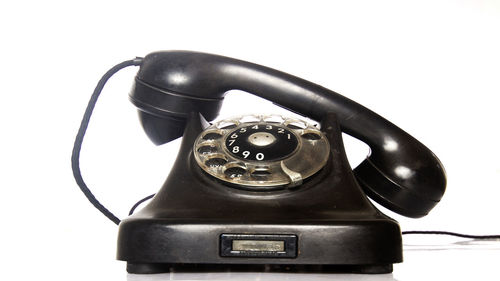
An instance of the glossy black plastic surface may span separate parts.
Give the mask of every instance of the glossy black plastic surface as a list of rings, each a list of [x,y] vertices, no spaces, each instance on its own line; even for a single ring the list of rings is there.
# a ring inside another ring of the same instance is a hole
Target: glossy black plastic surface
[[[423,144],[384,118],[351,100],[323,87],[297,77],[270,68],[247,62],[217,55],[183,51],[166,51],[153,53],[146,56],[136,78],[136,83],[130,95],[131,101],[146,115],[154,115],[158,117],[175,117],[176,119],[165,118],[163,123],[149,123],[150,126],[144,126],[148,134],[157,145],[181,136],[180,126],[190,112],[199,112],[208,120],[214,119],[218,113],[226,92],[234,89],[246,91],[271,101],[278,105],[318,121],[329,112],[337,114],[342,130],[368,144],[371,150],[370,156],[353,172],[367,194],[384,206],[405,216],[416,217],[424,216],[439,202],[445,191],[446,179],[444,169],[437,157]],[[175,127],[167,134],[161,132],[170,126]]]
[[[194,114],[189,118],[178,157],[166,182],[150,203],[137,213],[121,222],[118,241],[118,259],[128,261],[128,271],[132,273],[154,273],[168,270],[169,265],[202,264],[214,265],[242,264],[305,265],[337,265],[348,266],[351,271],[375,273],[384,273],[392,271],[392,264],[402,261],[401,233],[397,222],[385,216],[372,206],[356,181],[345,156],[340,131],[333,114],[329,115],[321,125],[331,147],[330,159],[324,168],[301,186],[291,189],[263,192],[249,191],[232,188],[203,172],[193,159],[192,150],[193,142],[203,129],[203,118]],[[265,236],[265,240],[280,240],[279,236],[289,237],[281,239],[287,243],[293,243],[296,248],[283,254],[229,255],[221,254],[223,235],[250,235],[250,240]]]

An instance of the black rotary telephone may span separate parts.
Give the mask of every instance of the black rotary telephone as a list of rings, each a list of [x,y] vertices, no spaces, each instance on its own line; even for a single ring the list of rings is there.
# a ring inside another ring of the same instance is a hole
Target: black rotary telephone
[[[371,204],[366,195],[389,209],[405,216],[417,218],[424,216],[439,202],[445,191],[446,181],[444,169],[437,157],[420,142],[387,120],[366,108],[328,89],[294,76],[263,66],[222,56],[186,51],[157,52],[117,65],[107,73],[99,83],[86,111],[73,151],[73,170],[77,182],[92,203],[119,226],[118,259],[127,261],[127,270],[132,273],[150,273],[168,271],[169,267],[182,264],[214,265],[249,264],[315,266],[340,266],[349,271],[372,273],[391,272],[393,263],[402,262],[401,232],[397,222],[384,215]],[[80,174],[78,160],[83,137],[94,105],[107,79],[120,69],[132,65],[140,66],[129,98],[138,109],[140,120],[147,135],[157,146],[183,136],[182,144],[174,165],[163,187],[142,210],[121,221],[97,201],[89,191]],[[233,117],[210,123],[217,117],[226,93],[231,90],[240,90],[259,96],[289,110],[320,122],[320,126],[314,126],[302,120],[275,115],[252,115]],[[370,155],[352,171],[347,161],[342,142],[341,131],[360,139],[370,147]]]

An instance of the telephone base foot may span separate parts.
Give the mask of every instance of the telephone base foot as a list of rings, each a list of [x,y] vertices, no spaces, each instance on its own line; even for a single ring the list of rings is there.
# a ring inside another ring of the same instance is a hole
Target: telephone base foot
[[[137,274],[148,274],[165,273],[170,271],[170,265],[168,264],[156,263],[133,263],[127,262],[127,267],[126,269],[128,273]]]
[[[383,274],[392,273],[393,269],[393,264],[364,265],[281,265],[259,264],[179,264],[157,263],[133,263],[127,262],[127,272],[131,274],[153,274],[175,272],[257,272],[290,273],[346,273],[369,274]]]

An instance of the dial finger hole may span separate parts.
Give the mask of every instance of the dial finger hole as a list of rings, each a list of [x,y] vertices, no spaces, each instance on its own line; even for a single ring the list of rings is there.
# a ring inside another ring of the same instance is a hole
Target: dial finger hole
[[[214,140],[219,139],[223,136],[219,133],[215,132],[209,132],[207,133],[203,136],[204,141],[205,140]]]
[[[242,123],[259,122],[260,120],[260,118],[256,116],[248,115],[249,116],[245,116],[240,119],[241,124]]]
[[[219,157],[215,157],[211,158],[206,161],[205,160],[205,165],[211,168],[216,168],[222,166],[227,163],[227,160],[223,158]]]
[[[234,122],[231,122],[223,121],[219,123],[218,122],[217,127],[220,129],[231,129],[236,127],[238,125]]]
[[[271,172],[269,170],[265,169],[259,169],[254,171],[250,174],[254,177],[258,177],[260,178],[265,177],[271,175]]]
[[[303,134],[302,133],[301,137],[308,140],[317,140],[321,139],[321,136],[319,134],[311,132],[307,132]]]
[[[196,150],[200,153],[203,154],[208,154],[217,152],[217,148],[214,146],[205,145],[200,147]]]
[[[273,116],[275,115],[267,117],[263,120],[266,122],[273,123],[283,123],[284,121],[284,119],[280,116]]]
[[[304,129],[308,126],[304,123],[302,122],[292,122],[288,124],[287,123],[287,127],[293,129]]]
[[[228,177],[232,179],[241,177],[242,176],[246,173],[246,169],[240,166],[234,166],[227,168],[224,172],[224,174]]]

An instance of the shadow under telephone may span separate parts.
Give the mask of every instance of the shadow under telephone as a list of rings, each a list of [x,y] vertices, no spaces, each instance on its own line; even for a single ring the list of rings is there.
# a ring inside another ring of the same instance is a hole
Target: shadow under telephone
[[[72,160],[75,179],[89,200],[105,215],[119,225],[118,259],[126,261],[129,273],[151,273],[168,271],[169,266],[183,264],[226,265],[230,264],[249,265],[261,264],[314,266],[321,265],[341,266],[350,271],[369,273],[392,272],[392,265],[402,261],[401,231],[397,222],[381,213],[369,202],[366,195],[385,207],[402,215],[415,218],[424,216],[439,202],[445,191],[446,178],[443,166],[435,155],[417,140],[381,116],[337,93],[303,79],[263,66],[222,56],[186,51],[162,51],[121,63],[106,73],[99,83],[91,99],[75,142]],[[149,203],[137,213],[121,221],[108,210],[92,195],[81,176],[79,168],[80,150],[91,113],[104,84],[118,70],[131,65],[140,66],[129,99],[138,109],[141,123],[148,137],[158,146],[182,136],[182,144],[174,165],[164,185]],[[259,96],[289,110],[320,122],[319,127],[297,119],[274,115],[253,115],[233,117],[209,124],[218,116],[226,91],[240,90]],[[361,140],[370,147],[370,154],[359,166],[351,171],[342,144],[341,131]]]

